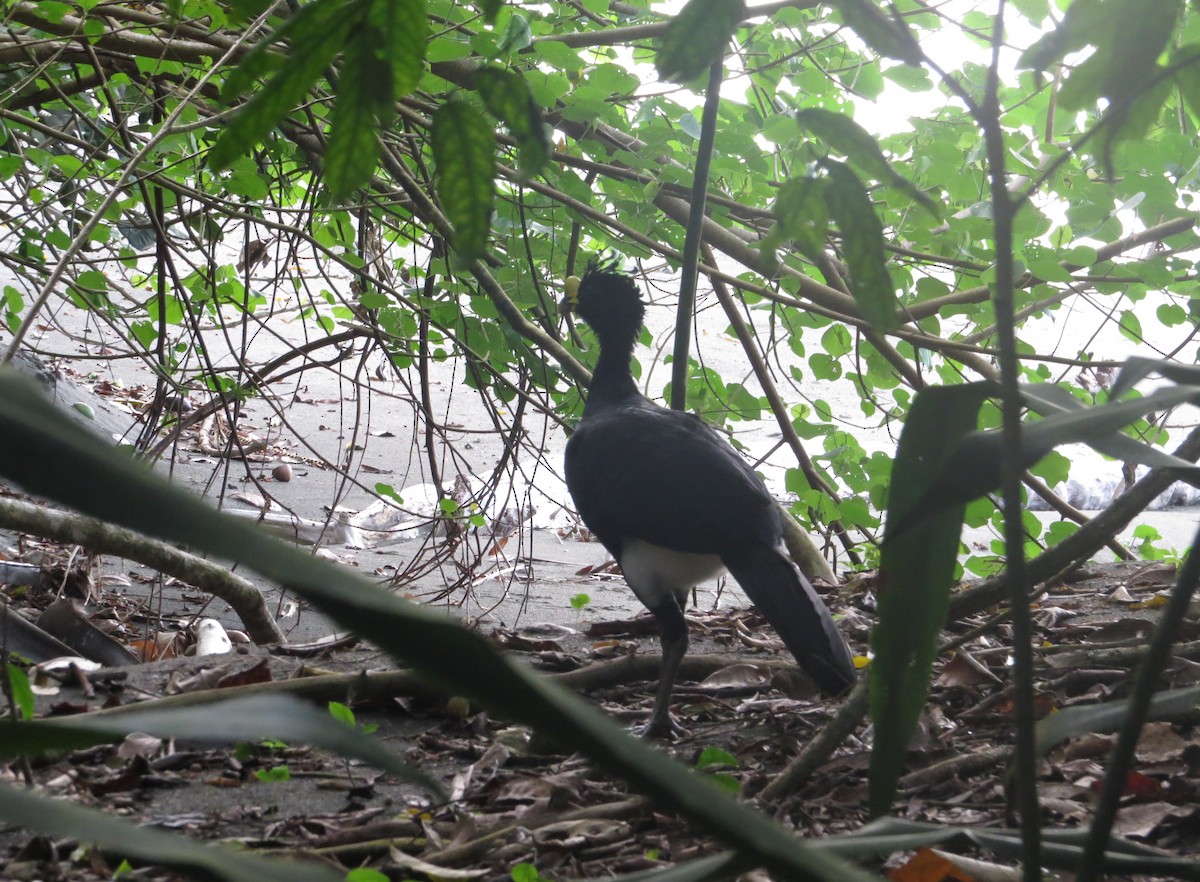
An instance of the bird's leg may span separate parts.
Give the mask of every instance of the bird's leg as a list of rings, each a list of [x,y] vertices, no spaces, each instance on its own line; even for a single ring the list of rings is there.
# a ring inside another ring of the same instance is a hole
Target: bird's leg
[[[644,736],[671,740],[688,734],[686,730],[675,721],[670,710],[671,698],[676,677],[689,643],[687,624],[678,597],[672,592],[666,594],[661,603],[651,611],[660,626],[662,653],[662,662],[659,682],[651,718],[641,732]]]

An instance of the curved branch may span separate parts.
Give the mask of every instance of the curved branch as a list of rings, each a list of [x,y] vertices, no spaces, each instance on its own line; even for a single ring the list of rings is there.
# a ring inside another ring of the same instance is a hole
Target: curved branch
[[[100,553],[115,555],[138,562],[179,579],[226,601],[239,617],[251,638],[258,644],[285,643],[286,637],[275,622],[259,589],[223,565],[213,563],[154,539],[89,518],[10,498],[0,498],[0,523],[6,528],[37,535],[58,542],[82,546]]]

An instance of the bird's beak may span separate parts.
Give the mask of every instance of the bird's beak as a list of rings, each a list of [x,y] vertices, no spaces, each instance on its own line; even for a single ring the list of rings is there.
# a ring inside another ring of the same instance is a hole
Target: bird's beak
[[[576,276],[571,276],[566,279],[564,288],[565,294],[559,304],[559,314],[565,317],[569,316],[578,303],[578,293],[581,279]]]

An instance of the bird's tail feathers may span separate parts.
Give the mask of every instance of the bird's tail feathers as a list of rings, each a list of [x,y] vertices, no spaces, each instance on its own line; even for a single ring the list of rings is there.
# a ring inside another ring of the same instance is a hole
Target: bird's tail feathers
[[[851,653],[828,609],[813,587],[781,549],[762,546],[731,556],[722,556],[722,561],[754,605],[776,631],[802,668],[809,674],[823,692],[834,695],[842,693],[855,683],[856,673]]]

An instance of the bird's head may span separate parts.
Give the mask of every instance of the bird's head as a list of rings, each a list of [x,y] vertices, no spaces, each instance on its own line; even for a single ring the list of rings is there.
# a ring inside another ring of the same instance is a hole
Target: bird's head
[[[594,330],[601,341],[610,336],[635,337],[642,327],[645,311],[638,288],[631,277],[617,268],[615,261],[603,263],[591,260],[582,278],[574,276],[567,278],[565,286],[566,294],[560,306],[564,314],[575,313]]]

